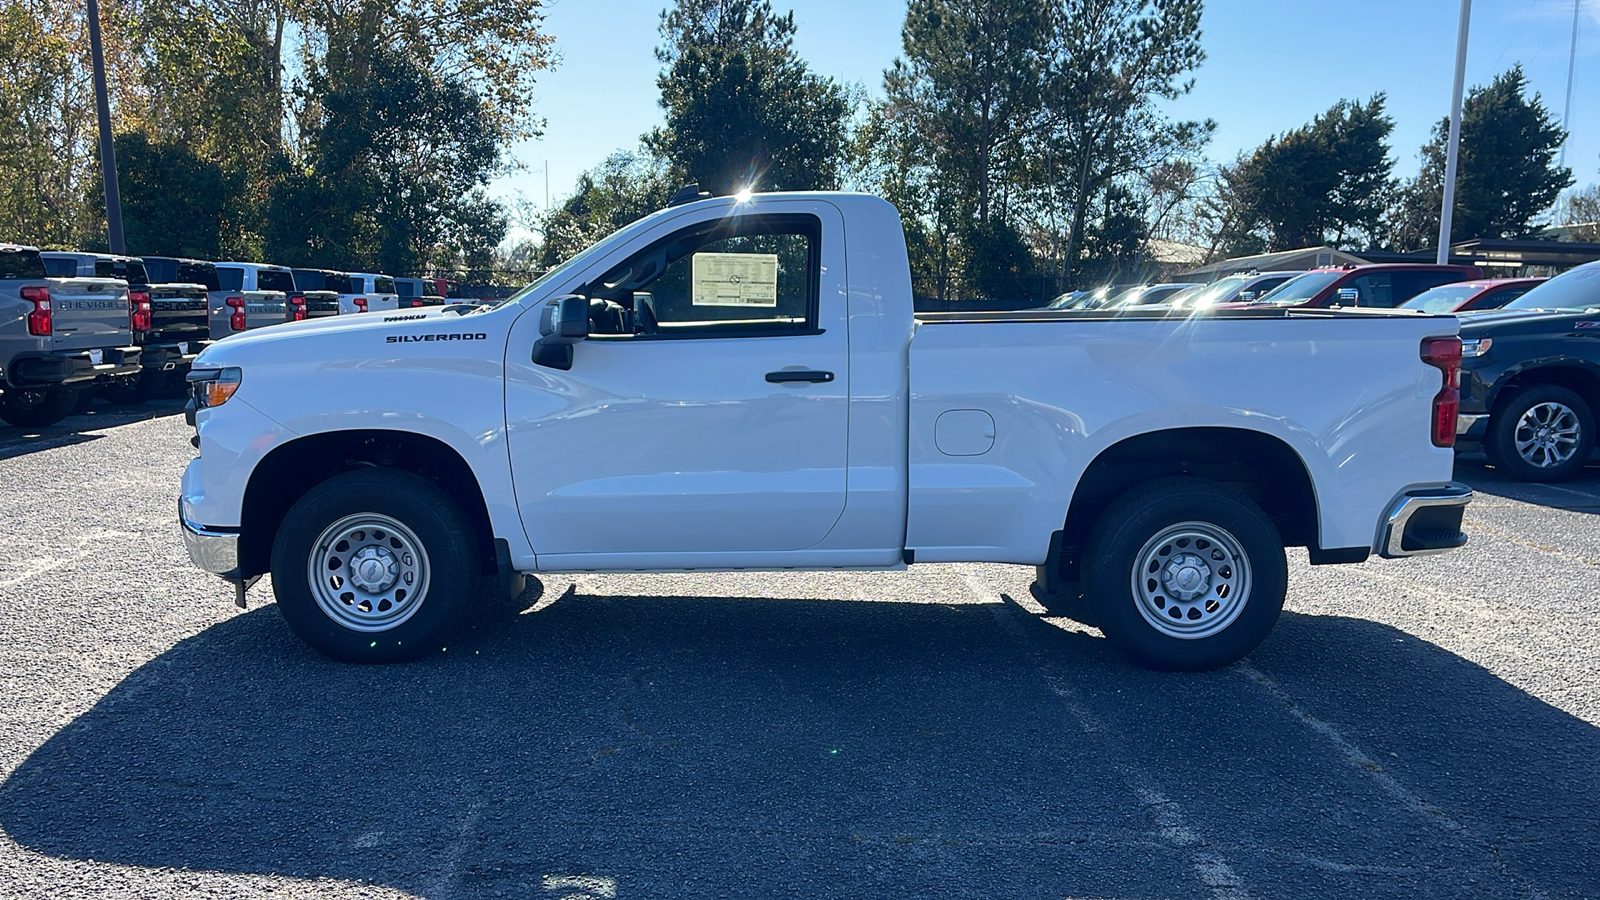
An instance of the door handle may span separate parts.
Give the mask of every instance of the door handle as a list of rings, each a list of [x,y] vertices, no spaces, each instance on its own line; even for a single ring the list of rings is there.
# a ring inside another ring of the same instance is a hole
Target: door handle
[[[834,380],[834,373],[826,371],[806,370],[781,370],[767,373],[764,379],[770,383],[788,383],[799,382],[826,383]]]

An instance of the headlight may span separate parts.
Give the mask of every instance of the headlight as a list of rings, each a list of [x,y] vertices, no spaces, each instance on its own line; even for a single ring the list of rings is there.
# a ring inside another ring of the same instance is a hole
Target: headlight
[[[1490,349],[1492,345],[1492,339],[1487,337],[1472,339],[1462,339],[1462,358],[1472,358],[1484,356]]]
[[[219,369],[191,370],[187,377],[191,390],[193,406],[196,410],[212,408],[222,405],[236,392],[242,381],[242,371],[238,366]]]

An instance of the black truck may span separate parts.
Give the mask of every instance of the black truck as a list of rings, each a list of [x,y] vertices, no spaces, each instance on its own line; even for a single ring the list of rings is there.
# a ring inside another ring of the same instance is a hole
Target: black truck
[[[1596,446],[1596,413],[1600,411],[1600,261],[1575,268],[1538,286],[1499,310],[1461,315],[1463,347],[1456,449],[1467,452],[1481,449],[1496,468],[1518,480],[1546,482],[1575,477],[1591,459]]]

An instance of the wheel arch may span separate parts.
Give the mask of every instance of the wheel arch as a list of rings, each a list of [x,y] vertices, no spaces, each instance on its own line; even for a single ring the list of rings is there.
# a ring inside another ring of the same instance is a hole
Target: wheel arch
[[[1554,385],[1567,388],[1582,397],[1595,415],[1600,416],[1600,367],[1583,360],[1568,359],[1532,361],[1506,373],[1492,390],[1486,405],[1493,412],[1498,411],[1521,391],[1537,385]]]
[[[1320,531],[1319,507],[1310,471],[1301,455],[1284,439],[1263,431],[1227,426],[1198,426],[1166,429],[1127,437],[1101,450],[1089,464],[1076,483],[1059,536],[1052,541],[1051,554],[1060,576],[1072,582],[1078,580],[1078,563],[1094,522],[1115,500],[1144,483],[1163,477],[1193,476],[1228,485],[1245,494],[1272,519],[1287,546],[1306,546],[1317,550]]]
[[[435,482],[455,498],[473,524],[486,571],[493,571],[495,563],[493,529],[482,489],[473,470],[459,452],[438,438],[411,432],[377,429],[321,432],[300,437],[275,447],[254,466],[245,490],[241,514],[239,559],[241,576],[249,577],[269,571],[272,543],[287,511],[311,488],[333,476],[363,466],[386,466],[408,471]]]

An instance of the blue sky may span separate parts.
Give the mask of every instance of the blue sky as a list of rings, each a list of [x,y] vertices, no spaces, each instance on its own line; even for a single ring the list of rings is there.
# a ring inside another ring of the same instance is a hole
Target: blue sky
[[[1195,91],[1170,106],[1173,116],[1215,119],[1219,127],[1207,155],[1225,162],[1274,134],[1299,126],[1341,98],[1361,98],[1385,90],[1396,126],[1390,141],[1398,175],[1412,175],[1419,165],[1417,153],[1435,122],[1448,113],[1460,0],[1208,0],[1202,22],[1206,61],[1195,73]],[[550,197],[555,203],[570,192],[577,176],[616,150],[636,146],[638,136],[661,121],[656,88],[659,13],[667,0],[554,0],[545,25],[556,38],[562,62],[540,80],[536,111],[547,120],[544,137],[514,146],[512,156],[523,168],[494,182],[495,196],[544,204],[547,162]],[[1467,67],[1467,85],[1480,84],[1519,61],[1555,116],[1560,117],[1565,96],[1573,0],[1475,0]],[[816,72],[881,93],[881,73],[899,53],[904,0],[774,0],[775,8],[795,10],[798,50]],[[1567,159],[1580,186],[1600,181],[1600,21],[1600,0],[1583,0]]]

